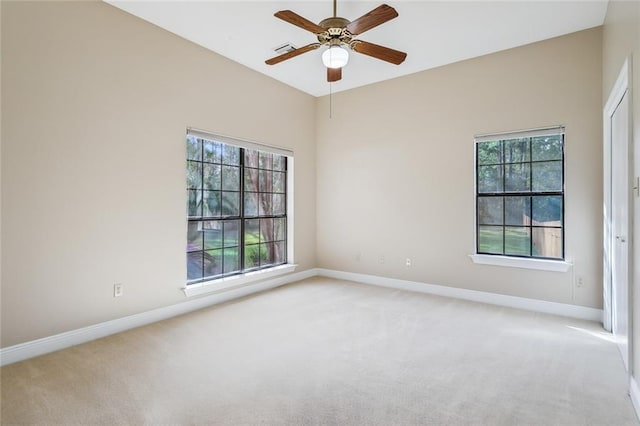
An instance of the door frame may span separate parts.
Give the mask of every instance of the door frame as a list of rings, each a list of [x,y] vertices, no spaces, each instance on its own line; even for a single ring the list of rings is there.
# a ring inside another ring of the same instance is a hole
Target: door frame
[[[612,295],[612,267],[611,263],[613,246],[612,219],[612,193],[611,189],[612,181],[612,128],[611,124],[612,118],[618,106],[625,94],[629,96],[628,145],[628,162],[629,184],[634,174],[633,159],[632,128],[633,124],[632,109],[632,101],[630,94],[631,58],[627,57],[620,71],[603,110],[603,204],[604,208],[603,225],[603,325],[606,330],[612,331],[612,316],[613,312]],[[627,296],[628,314],[628,361],[632,360],[632,324],[633,266],[633,200],[629,193],[628,233],[627,237],[628,245],[628,269],[627,278],[629,291]],[[630,371],[629,366],[624,366]]]

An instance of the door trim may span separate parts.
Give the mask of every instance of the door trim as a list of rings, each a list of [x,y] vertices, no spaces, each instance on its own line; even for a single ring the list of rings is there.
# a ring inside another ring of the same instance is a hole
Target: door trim
[[[613,236],[611,228],[612,222],[612,193],[611,189],[612,181],[612,170],[611,166],[612,156],[612,132],[611,121],[616,110],[625,95],[630,95],[629,85],[631,73],[631,60],[627,57],[621,69],[603,110],[603,204],[604,208],[603,215],[603,325],[606,330],[612,331],[612,267],[611,262],[613,246]],[[631,240],[632,230],[632,202],[630,198],[629,203],[628,228],[629,232],[628,239],[629,243],[628,264],[628,283],[629,293],[627,297],[629,319],[628,336],[628,358],[631,362],[632,334],[632,297],[633,245]],[[632,103],[629,97],[629,129],[628,133],[629,153],[632,153]],[[629,176],[634,172],[632,160],[633,155],[629,155]]]

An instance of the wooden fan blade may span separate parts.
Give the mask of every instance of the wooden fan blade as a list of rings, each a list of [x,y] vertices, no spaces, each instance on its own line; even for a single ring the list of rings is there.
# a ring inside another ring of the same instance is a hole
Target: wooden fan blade
[[[273,65],[292,58],[312,50],[315,50],[322,45],[319,43],[313,43],[294,50],[266,60],[265,63],[269,65]]]
[[[311,32],[315,34],[320,34],[326,31],[324,28],[312,22],[290,10],[283,10],[275,13],[274,16],[294,25]]]
[[[404,61],[407,55],[406,53],[382,46],[359,40],[355,40],[351,45],[352,49],[357,52],[388,62],[398,65]]]
[[[351,34],[356,35],[361,34],[398,16],[397,12],[393,7],[383,4],[357,19],[347,25],[346,28]]]
[[[342,76],[342,68],[331,68],[327,67],[327,81],[329,82],[333,82],[341,80]]]

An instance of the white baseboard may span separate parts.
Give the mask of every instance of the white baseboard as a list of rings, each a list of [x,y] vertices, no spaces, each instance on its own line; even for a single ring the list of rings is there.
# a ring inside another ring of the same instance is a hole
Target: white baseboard
[[[316,268],[300,272],[286,275],[275,278],[209,295],[204,297],[105,322],[4,348],[0,348],[0,366],[6,365],[59,350],[138,327],[156,322],[255,293],[318,275]]]
[[[398,289],[431,294],[491,304],[600,322],[604,313],[599,309],[484,292],[369,275],[325,269],[315,268],[216,293],[193,300],[113,320],[71,331],[0,349],[0,366],[6,365],[59,350],[69,347],[190,312],[262,291],[315,276],[321,276]],[[639,407],[636,403],[634,399],[634,406]],[[640,396],[637,392],[636,397]]]
[[[632,375],[630,378],[630,389],[629,394],[637,417],[640,419],[640,388],[635,378]]]
[[[383,277],[325,269],[318,269],[318,275],[327,277],[392,288],[412,291],[472,301],[526,310],[600,322],[602,321],[603,311],[599,309],[567,304],[539,300],[479,291],[465,289]]]

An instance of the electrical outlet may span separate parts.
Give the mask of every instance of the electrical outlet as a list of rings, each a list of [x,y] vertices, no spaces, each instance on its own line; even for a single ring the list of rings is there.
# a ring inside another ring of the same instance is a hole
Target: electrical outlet
[[[379,255],[379,262],[380,264],[384,264],[385,262],[385,258],[382,254],[380,257]]]
[[[406,258],[405,262],[405,266],[407,267],[411,267],[412,263],[412,262],[411,258]]]
[[[121,283],[117,283],[115,284],[114,285],[114,297],[119,297],[123,295],[123,284]]]
[[[577,278],[576,276],[576,287],[581,288],[579,287],[583,287],[583,280],[582,276],[578,276]]]

